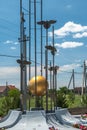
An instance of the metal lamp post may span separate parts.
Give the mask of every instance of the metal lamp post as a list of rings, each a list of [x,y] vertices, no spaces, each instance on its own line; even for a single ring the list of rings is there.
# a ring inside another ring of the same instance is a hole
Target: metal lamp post
[[[46,20],[48,21],[41,21],[37,22],[37,24],[42,25],[43,25],[46,30],[46,48],[48,45],[48,29],[50,28],[51,24],[53,24],[57,22],[54,20],[48,20],[50,21]],[[49,50],[45,49],[45,64],[46,70],[45,68],[46,71],[45,72],[46,80],[48,80],[48,51]],[[46,91],[46,113],[48,110],[48,88]]]
[[[53,97],[55,94],[54,89],[55,91],[54,86],[57,87],[55,86],[56,84],[54,82],[54,75],[55,77],[54,72],[54,56],[57,50],[55,50],[57,49],[53,46],[50,45],[45,47],[49,50],[50,50],[53,56],[53,68],[51,65],[49,69],[51,71],[53,71]],[[52,109],[52,96],[51,98],[51,111]],[[55,99],[54,101],[54,109],[55,107]]]

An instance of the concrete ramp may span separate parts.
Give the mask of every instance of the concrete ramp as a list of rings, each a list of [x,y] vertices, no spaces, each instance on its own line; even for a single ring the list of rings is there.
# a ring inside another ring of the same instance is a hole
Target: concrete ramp
[[[0,123],[0,128],[7,128],[11,127],[17,123],[20,118],[22,113],[20,112],[22,111],[12,110],[9,115],[8,115],[6,119],[5,119],[1,122]]]
[[[47,123],[51,126],[57,126],[62,127],[62,126],[59,121],[56,117],[55,113],[47,113],[46,117],[47,119]]]
[[[13,111],[14,110],[9,110],[8,114],[1,119],[0,122],[0,123],[6,120],[10,115]]]
[[[78,129],[65,125],[61,124],[59,120],[57,118],[55,113],[50,113],[46,115],[45,112],[46,111],[27,111],[26,113],[22,115],[20,120],[13,126],[9,128],[6,128],[6,130],[49,130],[49,126],[50,127],[52,128],[53,125],[55,129],[58,130],[76,130]]]
[[[49,130],[49,126],[47,125],[45,117],[43,116],[43,112],[39,111],[29,111],[31,112],[26,112],[26,114],[22,115],[22,117],[16,125],[12,127],[7,129],[8,130]]]
[[[55,111],[55,113],[57,117],[62,124],[70,125],[77,124],[81,124],[80,120],[72,116],[67,109],[68,108],[63,108],[65,109],[60,109]]]
[[[55,129],[62,130],[78,130],[78,129],[64,124],[61,124],[59,120],[57,118],[55,113],[50,113],[48,114],[47,115],[47,122],[49,126],[49,127],[54,126]]]

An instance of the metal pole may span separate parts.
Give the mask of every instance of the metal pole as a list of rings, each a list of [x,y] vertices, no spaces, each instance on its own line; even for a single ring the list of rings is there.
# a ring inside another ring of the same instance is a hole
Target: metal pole
[[[73,88],[75,91],[75,78],[74,69],[72,70],[73,72],[72,71],[73,74]]]
[[[29,0],[29,61],[31,61],[31,0]],[[31,65],[29,63],[29,82],[31,78]],[[30,96],[29,98],[29,111],[30,109]]]
[[[43,70],[42,66],[43,62],[43,41],[42,34],[43,36],[42,29],[43,31],[43,26],[41,24],[41,77],[43,74]],[[43,13],[42,10],[43,12],[42,6],[43,2],[42,4],[42,0],[41,1],[41,22],[42,20]]]
[[[53,24],[57,21],[53,20],[49,20],[51,21],[41,21],[37,22],[37,24],[42,25],[43,25],[46,30],[46,40],[45,53],[45,69],[46,67],[45,72],[46,79],[48,82],[48,48],[47,50],[48,44],[48,29],[51,25],[52,24]],[[48,89],[46,89],[46,111],[48,111]]]
[[[52,75],[51,64],[51,60],[50,62],[50,87],[51,91],[50,96],[52,93]],[[52,110],[52,96],[50,97],[51,99],[51,112]]]
[[[84,60],[84,76],[85,82],[84,80],[85,84],[85,94],[87,94],[87,74],[86,69],[87,71],[86,62]]]
[[[53,93],[54,105],[54,111],[55,109],[55,84],[54,79],[55,75],[54,62],[54,52],[53,54]],[[52,28],[53,37],[52,41],[53,39],[53,48],[54,46],[54,25]]]
[[[84,60],[83,67],[83,76],[82,89],[82,96],[84,92],[85,82],[85,62]]]
[[[56,94],[57,86],[57,66],[55,66],[55,105],[57,110],[57,92]]]
[[[43,61],[43,36],[42,38],[43,34],[43,25],[41,25],[41,77],[43,74],[43,67],[42,69]],[[43,9],[42,6],[43,8],[43,4],[42,0],[41,1],[41,22],[43,18]],[[43,107],[43,96],[41,96],[41,107]]]
[[[37,61],[37,57],[36,52],[37,48],[35,47],[37,47],[36,40],[36,0],[34,0],[34,38],[35,52],[35,95],[36,93],[35,100],[35,107],[37,107],[37,84],[36,80],[37,74],[37,63],[36,65]]]
[[[31,0],[29,0],[29,61],[31,61]],[[31,78],[31,65],[29,63],[29,81]]]
[[[27,98],[26,98],[26,94],[27,92],[26,91],[27,91],[27,70],[26,70],[26,64],[23,64],[23,105],[24,107],[23,107],[25,111],[27,109]],[[24,31],[24,42],[23,42],[23,60],[26,61],[26,36]],[[24,30],[25,31],[25,30]]]
[[[48,51],[49,50],[45,49],[45,60],[46,72],[45,71],[46,75],[46,79],[48,82]],[[46,113],[48,110],[48,88],[46,88]],[[46,29],[46,46],[48,46],[48,29]]]
[[[23,93],[24,95],[23,91],[24,87],[23,89],[24,85],[23,87],[23,47],[24,33],[24,15],[22,11],[22,0],[20,0],[20,57],[21,61],[20,68],[20,82],[21,96],[22,94],[21,98],[22,96],[21,100],[22,104],[21,105],[21,109],[23,112],[24,108],[24,102],[23,97],[24,99]]]
[[[20,58],[22,61],[22,54],[23,56],[22,51],[22,43],[23,45],[22,37],[23,39],[22,32],[22,27],[23,23],[22,18],[22,0],[20,0]],[[21,71],[20,72],[20,84],[21,94],[22,92],[22,76],[23,78],[22,73],[22,67],[20,66]]]
[[[86,79],[87,78],[86,74],[87,76],[86,71],[86,64],[84,60],[84,78],[85,82],[84,80],[85,84],[84,82],[85,86],[85,95],[87,92]]]

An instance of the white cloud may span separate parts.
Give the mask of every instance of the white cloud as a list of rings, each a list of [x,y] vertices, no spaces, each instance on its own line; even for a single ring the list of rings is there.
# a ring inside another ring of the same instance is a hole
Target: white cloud
[[[9,82],[7,83],[12,85],[13,84],[18,88],[20,88],[20,68],[18,67],[14,67],[10,66],[8,67],[0,67],[0,85],[5,85],[6,82]]]
[[[73,35],[73,38],[78,38],[87,37],[87,32],[82,32],[84,33],[78,33]]]
[[[19,44],[19,42],[14,42],[15,45]]]
[[[20,43],[19,42],[15,42],[10,40],[8,40],[3,43],[5,44],[12,44],[16,45]]]
[[[77,24],[71,21],[70,21],[66,23],[65,24],[65,25],[59,29],[55,30],[54,33],[57,37],[61,38],[69,35],[72,34],[78,35],[77,32],[78,33],[83,34],[81,35],[80,36],[83,37],[87,37],[87,26],[82,26],[81,24]],[[49,36],[52,36],[52,32],[49,32]],[[74,35],[73,38],[76,38]],[[78,37],[79,38],[81,37],[78,36]]]
[[[11,50],[15,50],[17,48],[15,47],[10,47]]]
[[[0,76],[1,78],[5,78],[12,77],[10,78],[17,76],[19,72],[19,67],[12,67],[8,66],[10,67],[0,67]]]
[[[65,65],[60,67],[59,70],[62,71],[66,71],[71,70],[77,68],[81,66],[80,64],[68,64],[70,65]]]
[[[13,41],[8,40],[3,43],[5,44],[13,44]]]
[[[10,83],[12,85],[13,84],[18,88],[20,89],[20,66],[16,66],[14,67],[11,66],[7,67],[0,67],[0,85],[5,85],[7,81],[9,85]],[[31,78],[35,76],[35,66],[31,66],[31,70],[32,74],[31,72]],[[37,66],[37,75],[41,75],[41,70],[40,72],[41,68],[40,66]],[[29,83],[28,78],[29,80],[29,69],[27,65],[27,83]],[[43,75],[45,75],[45,69],[43,69]]]
[[[35,66],[32,66],[31,69],[31,73],[32,71],[31,77],[35,76]],[[41,75],[41,66],[37,66],[37,75]],[[43,74],[45,74],[44,71],[45,73],[44,65],[43,67]],[[27,66],[27,68],[28,68],[28,67]]]
[[[69,42],[64,42],[61,44],[57,44],[56,42],[55,46],[57,46],[57,47],[66,49],[67,48],[74,48],[85,45],[81,42],[73,42],[69,41],[71,42],[67,41]]]
[[[75,62],[80,63],[81,61],[81,59],[76,59]]]
[[[20,67],[19,66],[17,67],[18,66],[14,67],[11,66],[7,67],[0,67],[0,87],[2,85],[6,85],[6,81],[9,85],[13,85],[14,84],[19,90],[20,88]],[[67,71],[71,72],[73,68],[74,69],[77,68],[81,65],[79,64],[67,64],[69,65],[60,66],[59,70],[58,71],[58,75],[59,73],[62,74],[61,72],[63,71]],[[32,65],[31,70],[32,74],[31,72],[31,79],[34,75],[35,77],[35,67],[33,66]],[[39,66],[37,66],[37,75],[40,75],[42,73],[40,71],[41,67]],[[59,79],[59,84],[58,85],[62,83],[64,83],[65,85],[66,81],[62,81],[64,82],[60,81],[64,78],[62,77],[59,78],[61,79],[57,78]],[[27,78],[28,79],[29,73],[29,69],[27,66]],[[43,76],[45,76],[45,69],[43,69]],[[51,73],[48,73],[48,82],[49,80],[49,74]],[[29,81],[27,79],[27,83],[28,85]],[[64,73],[63,76],[65,76]]]

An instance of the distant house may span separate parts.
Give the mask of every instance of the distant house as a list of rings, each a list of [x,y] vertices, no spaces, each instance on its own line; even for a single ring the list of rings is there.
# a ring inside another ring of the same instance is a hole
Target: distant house
[[[15,89],[17,88],[13,85],[9,85],[5,86],[0,86],[0,98],[2,96],[6,96],[9,90],[14,89]]]
[[[74,87],[76,88],[72,89],[73,92],[77,94],[80,94],[81,96],[82,92],[82,87]],[[83,89],[83,93],[85,93],[85,86]]]

